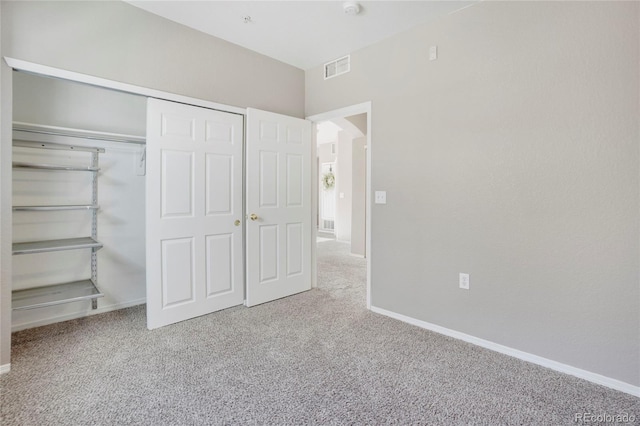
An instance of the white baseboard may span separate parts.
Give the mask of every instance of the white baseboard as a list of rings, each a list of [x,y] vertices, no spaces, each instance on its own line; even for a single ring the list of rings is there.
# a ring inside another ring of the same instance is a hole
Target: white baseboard
[[[4,365],[0,365],[0,375],[8,373],[10,370],[10,364],[6,364]]]
[[[640,387],[598,374],[584,370],[565,364],[502,345],[440,326],[380,308],[371,305],[371,311],[386,316],[441,334],[457,339],[491,350],[539,365],[563,373],[567,374],[601,385],[635,396],[640,397]]]
[[[14,324],[12,324],[12,332],[23,330],[36,327],[89,316],[100,314],[130,307],[146,303],[146,298],[143,298],[106,306],[93,310],[80,312],[66,315],[62,315],[43,318],[36,321]]]

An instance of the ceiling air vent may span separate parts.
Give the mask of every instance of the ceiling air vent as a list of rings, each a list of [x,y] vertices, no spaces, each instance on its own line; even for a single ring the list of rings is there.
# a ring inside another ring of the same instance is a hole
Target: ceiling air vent
[[[324,66],[324,80],[349,72],[350,70],[350,55],[348,55],[343,57],[327,63]]]

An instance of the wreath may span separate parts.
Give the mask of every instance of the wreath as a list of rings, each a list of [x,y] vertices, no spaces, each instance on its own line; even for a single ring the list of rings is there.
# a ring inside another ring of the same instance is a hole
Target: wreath
[[[327,172],[329,173],[324,174],[322,178],[322,181],[324,190],[328,190],[332,189],[335,185],[335,177],[333,173],[331,172]]]

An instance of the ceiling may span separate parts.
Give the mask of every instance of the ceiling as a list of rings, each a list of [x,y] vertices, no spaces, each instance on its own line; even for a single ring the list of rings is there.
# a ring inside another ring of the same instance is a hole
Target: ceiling
[[[305,70],[337,58],[420,24],[433,21],[478,1],[360,1],[361,13],[352,17],[343,12],[343,1],[153,1],[125,0],[130,4],[155,14],[252,50]],[[247,15],[251,19],[245,24]]]

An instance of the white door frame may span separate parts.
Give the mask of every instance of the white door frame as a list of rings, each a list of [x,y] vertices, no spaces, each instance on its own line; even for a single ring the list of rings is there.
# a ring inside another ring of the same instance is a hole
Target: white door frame
[[[312,158],[317,158],[317,144],[316,137],[317,131],[316,127],[317,123],[334,119],[346,117],[363,113],[367,113],[366,154],[366,212],[365,229],[367,272],[366,295],[366,305],[367,309],[371,309],[371,261],[372,257],[371,242],[371,229],[372,195],[371,186],[372,144],[371,128],[372,118],[372,101],[362,103],[306,117],[313,122],[312,137]],[[319,187],[318,174],[318,166],[317,161],[312,161],[312,180],[312,223],[318,223],[318,191]],[[312,225],[312,287],[317,287],[317,254],[316,250],[317,228]]]

